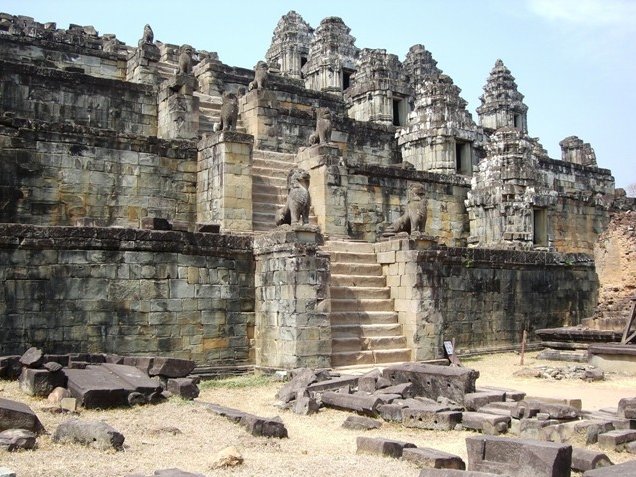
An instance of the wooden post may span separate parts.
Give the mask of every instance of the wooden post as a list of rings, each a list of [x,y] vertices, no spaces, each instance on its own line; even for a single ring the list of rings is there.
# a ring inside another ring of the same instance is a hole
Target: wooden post
[[[524,328],[522,338],[521,348],[520,365],[522,366],[524,365],[525,349],[526,342],[527,336],[527,332]]]

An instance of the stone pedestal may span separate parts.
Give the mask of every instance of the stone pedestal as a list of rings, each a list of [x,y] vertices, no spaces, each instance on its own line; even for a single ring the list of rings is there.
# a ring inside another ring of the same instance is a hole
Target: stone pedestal
[[[221,97],[225,89],[223,80],[221,76],[223,72],[223,64],[215,57],[208,57],[203,60],[193,68],[193,71],[198,83],[199,89],[201,93],[217,97]]]
[[[158,84],[159,78],[157,68],[157,64],[160,58],[160,52],[158,47],[153,44],[142,44],[131,53],[127,60],[127,64],[126,81],[138,83],[151,84]]]
[[[251,172],[252,160],[253,136],[236,132],[224,131],[207,135],[198,143],[197,188],[197,223],[219,223],[222,231],[252,231],[252,177]]]
[[[255,145],[256,149],[277,150],[279,143],[283,141],[278,123],[279,110],[279,103],[275,91],[262,89],[260,90],[253,90],[249,92],[239,100],[239,114],[247,133],[254,135]]]
[[[331,355],[331,328],[329,318],[329,256],[318,249],[323,240],[321,234],[313,226],[281,226],[273,232],[254,237],[254,253],[256,261],[255,288],[256,325],[255,342],[256,366],[266,368],[329,367]]]
[[[158,96],[158,126],[157,137],[164,139],[192,139],[198,137],[199,125],[199,98],[192,95],[196,80],[190,75],[180,75],[162,84]]]
[[[348,238],[347,227],[347,168],[340,165],[341,153],[338,147],[332,144],[322,144],[305,148],[300,150],[297,157],[297,163],[299,167],[309,172],[310,176],[309,190],[314,214],[317,218],[318,225],[323,233],[331,238]]]

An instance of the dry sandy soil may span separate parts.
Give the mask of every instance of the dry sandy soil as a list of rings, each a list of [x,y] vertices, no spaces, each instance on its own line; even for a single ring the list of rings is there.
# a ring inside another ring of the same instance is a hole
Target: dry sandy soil
[[[229,406],[266,417],[280,415],[288,428],[290,438],[281,440],[252,437],[238,426],[223,418],[210,413],[196,403],[173,398],[165,404],[107,411],[82,411],[81,418],[104,420],[126,436],[125,449],[119,452],[106,452],[77,445],[63,445],[52,442],[49,435],[39,437],[37,450],[12,453],[0,453],[0,466],[10,467],[20,477],[45,476],[75,476],[89,477],[124,476],[133,473],[152,474],[154,470],[174,467],[211,476],[310,476],[356,475],[369,476],[417,476],[419,472],[415,466],[399,460],[356,454],[356,437],[364,432],[341,429],[341,424],[347,416],[345,412],[323,409],[316,415],[307,417],[276,409],[274,396],[281,384],[261,380],[254,385],[246,387],[230,387],[232,382],[220,387],[205,386],[199,400]],[[520,369],[518,356],[510,353],[465,360],[465,365],[480,370],[481,376],[477,385],[497,385],[522,390],[534,396],[582,398],[584,410],[615,406],[621,397],[636,395],[636,379],[610,375],[605,382],[557,381],[513,377],[514,371]],[[363,433],[368,436],[385,437],[411,442],[421,447],[432,447],[457,454],[466,459],[464,438],[474,433],[461,431],[442,432],[407,429],[398,424],[384,423],[380,429]],[[20,392],[15,382],[0,381],[0,397],[27,402],[37,413],[51,434],[65,417],[42,412],[40,408],[48,406],[46,400],[32,399]],[[228,446],[236,446],[246,461],[240,466],[228,469],[211,469],[214,454]],[[553,364],[560,367],[565,364],[535,361],[536,352],[526,356],[526,365]],[[635,457],[628,454],[609,453],[615,464]],[[167,427],[177,427],[181,434],[156,431]]]

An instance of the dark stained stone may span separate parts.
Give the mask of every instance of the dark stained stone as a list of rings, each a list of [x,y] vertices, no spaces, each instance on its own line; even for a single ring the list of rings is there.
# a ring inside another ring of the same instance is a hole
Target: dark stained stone
[[[168,378],[181,378],[186,377],[194,370],[196,363],[190,360],[166,357],[155,357],[152,363],[148,370],[148,374],[151,376],[158,376],[156,375],[164,376]]]
[[[312,397],[303,396],[296,399],[293,405],[292,409],[295,414],[302,415],[309,415],[317,413],[319,410],[320,406],[316,399]]]
[[[468,411],[475,411],[484,406],[489,404],[493,402],[503,402],[505,399],[505,392],[495,391],[480,391],[482,392],[467,393],[464,398],[464,405]]]
[[[43,363],[44,358],[42,350],[35,347],[31,347],[21,356],[20,361],[22,365],[31,368],[39,368]]]
[[[580,472],[613,465],[613,464],[606,454],[595,450],[573,447],[572,454],[572,461],[571,468],[576,471]]]
[[[279,390],[276,397],[285,404],[304,395],[306,388],[317,380],[316,374],[310,368],[302,368],[295,371],[292,379]]]
[[[150,378],[142,371],[136,367],[117,364],[105,363],[100,366],[115,375],[127,383],[137,392],[147,395],[160,390],[161,386],[155,381]]]
[[[453,430],[457,424],[461,423],[462,413],[457,411],[438,411],[422,408],[409,408],[402,409],[402,424],[406,427],[435,430]]]
[[[617,414],[619,418],[632,419],[636,420],[636,396],[631,398],[624,398],[619,401],[618,406]]]
[[[239,424],[247,430],[251,434],[255,436],[283,438],[288,438],[288,432],[285,426],[280,420],[263,418],[248,414],[244,414],[239,423]]]
[[[37,434],[44,432],[44,428],[40,421],[30,407],[25,404],[16,401],[0,398],[0,431],[11,429],[25,429],[33,432]]]
[[[615,430],[603,433],[598,435],[598,445],[601,449],[619,451],[623,450],[627,444],[636,440],[636,430],[627,429],[625,430]]]
[[[35,369],[24,367],[19,379],[20,389],[31,396],[46,397],[57,387],[66,387],[66,376],[60,372],[51,372],[46,369]]]
[[[0,357],[0,378],[11,380],[17,379],[21,375],[22,366],[19,355],[12,355],[10,356],[4,356]]]
[[[195,383],[193,379],[187,378],[176,378],[172,379],[168,379],[167,384],[167,391],[175,395],[187,400],[192,400],[199,396],[199,388]]]
[[[412,448],[416,447],[414,444],[390,439],[364,437],[360,436],[356,438],[357,450],[357,454],[371,454],[396,458],[402,457],[404,448]]]
[[[106,450],[112,448],[119,450],[123,448],[124,436],[109,425],[101,421],[82,420],[73,418],[60,424],[52,436],[53,441],[58,442],[71,442],[94,446],[102,450]]]
[[[322,404],[325,406],[345,410],[353,411],[369,415],[376,415],[377,409],[381,402],[376,396],[355,395],[328,391],[323,393],[322,398]]]
[[[63,367],[60,363],[53,361],[48,361],[43,364],[43,368],[53,373],[60,371]]]
[[[353,430],[368,430],[381,428],[382,423],[374,419],[362,416],[351,415],[346,418],[342,425],[343,428]]]
[[[402,457],[403,459],[413,463],[419,467],[430,467],[438,469],[450,469],[465,470],[466,467],[464,462],[459,456],[441,451],[436,449],[416,447],[418,448],[405,448]]]
[[[89,365],[84,369],[64,369],[63,372],[68,378],[68,388],[72,394],[84,408],[108,408],[128,405],[127,397],[129,393],[135,391],[135,388],[102,366]]]
[[[511,420],[510,416],[505,416],[493,415],[477,412],[464,412],[462,415],[462,424],[464,428],[481,431],[483,434],[496,435],[506,433],[510,425]]]
[[[610,466],[595,469],[584,472],[583,477],[630,477],[636,475],[636,460],[632,460],[627,462]]]
[[[23,429],[9,429],[4,431],[0,432],[0,449],[4,448],[6,451],[12,451],[24,449],[24,450],[33,449],[36,443],[36,434],[30,431]]]

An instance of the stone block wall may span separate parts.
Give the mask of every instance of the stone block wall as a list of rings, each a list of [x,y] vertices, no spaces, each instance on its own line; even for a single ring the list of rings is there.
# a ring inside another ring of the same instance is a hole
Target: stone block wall
[[[196,211],[196,148],[194,143],[183,141],[165,141],[120,135],[110,132],[91,128],[2,118],[0,124],[0,197],[4,206],[0,209],[0,222],[13,222],[43,225],[74,225],[76,220],[85,217],[96,219],[101,225],[139,227],[143,217],[152,216],[194,223]]]
[[[249,361],[249,336],[253,334],[254,314],[253,262],[251,252],[251,237],[119,229],[52,227],[0,224],[0,315],[2,319],[0,346],[5,354],[20,353],[32,345],[57,352],[106,352],[135,355],[146,354],[175,356],[209,364],[234,364]]]
[[[10,112],[16,117],[82,125],[112,130],[122,133],[151,136],[157,136],[157,104],[156,93],[151,86],[110,79],[100,78],[77,72],[59,70],[25,64],[19,64],[2,61],[0,65],[0,87],[3,93],[1,98],[0,107],[4,112]]]
[[[412,240],[408,238],[399,238],[376,244],[377,257],[383,268],[408,344],[414,351],[414,360],[430,359],[443,356],[443,340],[455,339],[457,348],[462,351],[471,351],[504,348],[519,343],[524,328],[531,340],[535,329],[579,324],[582,319],[592,315],[596,306],[598,293],[598,281],[592,257],[588,255],[461,248],[441,248],[431,245],[429,240]]]
[[[293,227],[285,226],[273,232],[254,237],[254,254],[256,263],[255,280],[256,309],[255,314],[255,361],[257,366],[267,368],[330,367],[331,359],[331,329],[329,317],[329,281],[330,277],[329,256],[319,251],[318,247],[322,242],[322,236],[311,227],[305,226]]]

